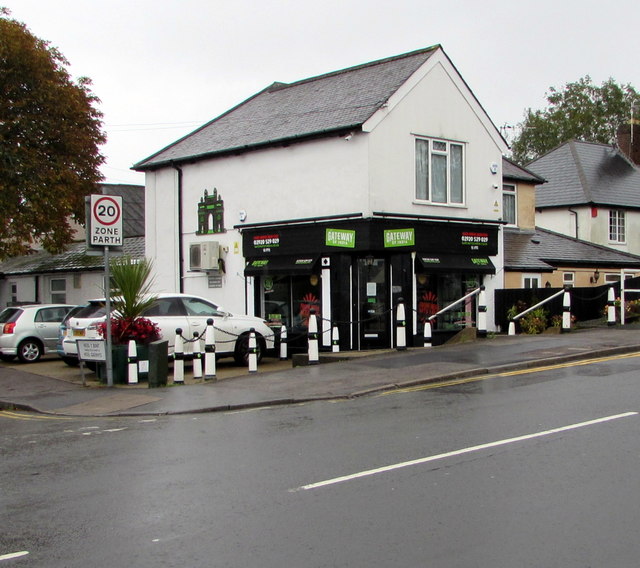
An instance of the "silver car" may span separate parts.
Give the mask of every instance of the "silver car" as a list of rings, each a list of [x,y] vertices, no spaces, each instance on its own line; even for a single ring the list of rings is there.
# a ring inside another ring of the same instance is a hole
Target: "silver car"
[[[5,308],[0,314],[0,359],[4,361],[11,361],[17,356],[20,361],[24,363],[34,362],[41,358],[43,354],[56,350],[59,326],[64,317],[74,306],[62,304],[39,304]]]

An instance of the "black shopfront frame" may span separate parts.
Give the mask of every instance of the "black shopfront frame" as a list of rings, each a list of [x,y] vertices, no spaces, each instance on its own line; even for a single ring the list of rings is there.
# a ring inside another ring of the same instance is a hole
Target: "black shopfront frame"
[[[247,260],[246,275],[260,278],[275,274],[270,267],[278,266],[278,274],[282,275],[287,265],[293,266],[291,276],[305,274],[329,277],[331,313],[329,318],[339,329],[341,350],[391,347],[394,343],[395,308],[401,297],[405,303],[407,315],[407,336],[410,344],[421,342],[421,337],[416,337],[411,315],[415,269],[445,273],[451,266],[460,271],[481,275],[495,273],[495,268],[488,257],[498,255],[498,224],[410,219],[378,218],[353,219],[241,227],[244,255]],[[363,283],[358,281],[359,267],[363,260],[384,259],[386,267],[384,302],[374,297],[363,298]],[[363,317],[363,301],[375,304],[378,312],[384,313],[386,330],[378,338],[366,336],[365,325],[358,325]],[[261,296],[257,288],[254,300],[256,314],[262,315]]]

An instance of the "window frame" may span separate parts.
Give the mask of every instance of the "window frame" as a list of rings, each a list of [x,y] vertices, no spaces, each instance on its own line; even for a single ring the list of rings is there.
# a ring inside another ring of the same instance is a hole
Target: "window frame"
[[[609,243],[620,244],[626,244],[626,215],[624,210],[620,209],[611,209],[609,212],[609,222],[608,233]]]
[[[563,272],[563,286],[575,287],[575,272],[571,271],[565,271],[567,272]]]
[[[415,136],[414,149],[415,189],[414,194],[416,202],[439,206],[466,207],[466,151],[465,144],[459,141],[419,136]],[[435,188],[434,173],[434,164],[438,158],[444,157],[446,166],[445,189],[445,201],[438,201],[434,199]],[[454,201],[453,193],[459,191],[460,195],[460,201]],[[460,166],[459,170],[454,169],[459,160]],[[440,146],[444,144],[444,149]],[[459,156],[454,155],[459,152]],[[423,163],[426,158],[426,164]]]
[[[513,226],[517,226],[518,219],[517,202],[517,192],[515,184],[507,184],[503,183],[502,188],[502,199],[503,215],[503,219],[508,225]],[[513,214],[514,218],[513,221],[507,219],[506,215],[505,198],[508,197],[513,197]],[[510,188],[512,189],[505,189]]]
[[[67,292],[67,282],[66,278],[51,278],[49,281],[49,294],[51,303],[66,304]],[[64,284],[61,289],[55,289],[54,285],[60,283]]]
[[[522,273],[522,287],[526,289],[537,289],[541,288],[542,278],[540,273]],[[530,285],[535,279],[537,286],[526,285],[528,280]]]

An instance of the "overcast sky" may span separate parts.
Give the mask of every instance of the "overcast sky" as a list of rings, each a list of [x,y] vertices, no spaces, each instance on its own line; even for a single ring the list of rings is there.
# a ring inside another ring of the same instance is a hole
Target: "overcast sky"
[[[497,127],[513,126],[522,120],[525,108],[544,108],[546,90],[551,86],[560,87],[587,74],[598,84],[611,77],[640,89],[640,3],[636,0],[397,0],[390,2],[369,0],[51,0],[0,0],[16,20],[26,23],[33,33],[59,49],[69,61],[72,77],[87,76],[93,81],[93,91],[100,99],[108,142],[102,149],[108,160],[102,170],[107,183],[144,183],[144,175],[130,170],[131,166],[256,93],[274,81],[290,82],[440,43]]]

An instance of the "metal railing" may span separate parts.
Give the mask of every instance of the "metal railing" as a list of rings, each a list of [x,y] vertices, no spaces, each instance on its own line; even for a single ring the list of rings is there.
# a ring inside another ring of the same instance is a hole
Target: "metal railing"
[[[563,332],[570,330],[571,320],[570,310],[571,306],[569,287],[563,289],[518,314],[510,319],[508,335],[516,335],[515,322],[527,314],[535,310],[563,294],[564,294],[563,301],[562,328]]]

